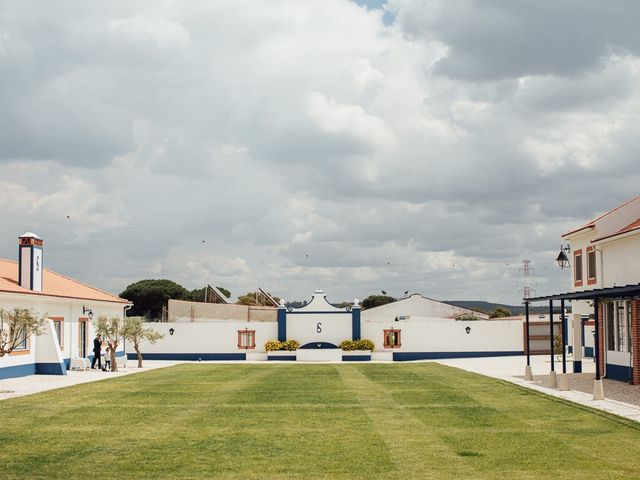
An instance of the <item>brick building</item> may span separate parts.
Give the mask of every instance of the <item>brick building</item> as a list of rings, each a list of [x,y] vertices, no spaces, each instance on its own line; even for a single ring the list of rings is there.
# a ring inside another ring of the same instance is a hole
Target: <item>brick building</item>
[[[571,265],[571,292],[543,297],[531,298],[529,302],[550,301],[571,301],[573,331],[580,331],[581,322],[587,317],[593,320],[596,326],[595,343],[596,362],[598,371],[596,378],[603,377],[640,384],[640,355],[636,355],[640,348],[640,195],[630,200],[587,223],[573,229],[562,235],[570,248],[568,257]],[[573,349],[578,359],[573,371],[579,371],[580,350]],[[575,345],[584,345],[577,334]]]

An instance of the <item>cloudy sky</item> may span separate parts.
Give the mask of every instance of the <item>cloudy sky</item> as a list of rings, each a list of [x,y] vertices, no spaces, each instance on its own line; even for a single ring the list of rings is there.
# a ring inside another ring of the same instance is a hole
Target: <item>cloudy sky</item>
[[[289,300],[308,298],[315,288],[323,288],[334,301],[385,291],[396,296],[407,290],[440,299],[479,299],[518,303],[520,260],[531,259],[536,269],[534,285],[539,294],[569,289],[568,273],[554,265],[562,232],[639,193],[640,177],[640,3],[634,0],[602,1],[345,0],[113,1],[1,1],[0,11],[0,257],[15,259],[17,236],[30,229],[45,239],[45,261],[50,268],[119,294],[128,283],[145,278],[170,278],[192,289],[208,283],[225,286],[236,296],[259,286]]]

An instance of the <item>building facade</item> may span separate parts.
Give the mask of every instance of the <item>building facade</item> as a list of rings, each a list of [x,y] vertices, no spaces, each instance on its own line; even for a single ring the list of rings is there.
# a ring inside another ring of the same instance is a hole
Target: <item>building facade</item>
[[[598,344],[590,349],[598,351],[600,376],[640,384],[640,358],[634,354],[640,347],[640,299],[632,288],[621,288],[640,284],[640,195],[630,200],[589,222],[566,233],[562,237],[570,245],[571,280],[572,292],[594,292],[595,299],[572,301],[572,309],[574,330],[584,335],[584,323],[593,323],[595,314],[593,306],[597,305],[598,330]],[[582,345],[588,344],[590,339],[583,339]],[[606,296],[598,295],[598,292],[607,292]]]
[[[93,359],[93,339],[95,335],[95,321],[101,316],[123,318],[125,309],[129,302],[93,287],[54,272],[44,267],[44,242],[35,234],[29,232],[19,237],[19,252],[17,261],[0,259],[0,308],[4,310],[29,309],[46,319],[43,334],[29,338],[10,354],[0,357],[0,379],[36,374],[65,374],[73,357]],[[116,355],[124,355],[123,345]]]

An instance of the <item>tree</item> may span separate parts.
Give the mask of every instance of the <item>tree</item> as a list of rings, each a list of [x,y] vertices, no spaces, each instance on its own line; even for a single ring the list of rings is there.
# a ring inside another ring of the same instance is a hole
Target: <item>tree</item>
[[[197,302],[205,302],[205,292],[208,287],[209,286],[198,289],[191,290],[190,295],[190,300]],[[231,294],[230,291],[223,287],[217,286],[216,288],[228,298],[230,298]],[[207,299],[211,299],[214,294],[210,291],[207,296]]]
[[[498,306],[489,316],[489,318],[500,318],[509,317],[513,314],[512,313],[508,308],[500,306]]]
[[[26,344],[32,335],[41,335],[44,325],[45,318],[38,315],[29,309],[24,309],[16,308],[12,310],[6,310],[0,309],[0,357],[9,354],[21,345]]]
[[[182,286],[170,280],[162,279],[147,279],[130,284],[119,296],[131,301],[134,305],[129,311],[129,316],[143,316],[150,320],[161,318],[163,307],[167,305],[169,299],[186,300],[191,300],[191,293]]]
[[[97,333],[101,334],[103,338],[103,341],[106,341],[108,346],[110,356],[111,372],[117,372],[116,355],[116,350],[122,340],[125,329],[125,323],[119,317],[113,317],[109,319],[105,316],[100,316],[96,326]]]
[[[271,302],[268,302],[266,297],[261,292],[258,291],[254,292],[249,292],[246,294],[238,297],[238,301],[236,303],[240,305],[256,306],[260,306],[271,305]],[[276,296],[271,296],[276,302],[280,302],[280,298]]]
[[[395,302],[398,300],[393,297],[385,295],[370,295],[361,302],[362,308],[363,310]]]
[[[142,368],[142,355],[140,349],[140,344],[143,340],[153,344],[164,337],[164,335],[151,328],[145,328],[141,317],[129,317],[125,320],[125,324],[123,332],[123,338],[132,342],[137,355],[138,364],[138,368]]]

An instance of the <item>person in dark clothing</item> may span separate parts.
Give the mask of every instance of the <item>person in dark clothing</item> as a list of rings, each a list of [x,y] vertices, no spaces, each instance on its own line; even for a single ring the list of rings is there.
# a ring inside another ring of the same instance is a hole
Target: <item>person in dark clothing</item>
[[[96,360],[98,363],[98,368],[102,370],[101,357],[102,342],[101,335],[97,334],[96,338],[94,340],[94,345],[93,349],[94,357],[91,368],[95,369]]]

